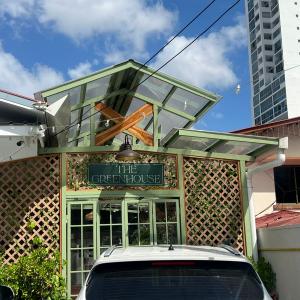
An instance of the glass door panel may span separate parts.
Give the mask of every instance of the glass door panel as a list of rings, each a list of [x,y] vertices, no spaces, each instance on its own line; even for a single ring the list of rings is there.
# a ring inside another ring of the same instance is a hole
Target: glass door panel
[[[99,216],[100,222],[99,226],[100,228],[99,232],[100,238],[100,254],[110,247],[114,245],[118,245],[123,246],[122,218],[122,203],[118,201],[118,203],[110,201],[111,202],[100,202],[99,207]]]
[[[68,243],[69,247],[68,252],[69,261],[68,268],[70,276],[68,276],[68,284],[70,291],[70,295],[73,297],[77,295],[84,282],[86,277],[94,262],[96,255],[94,248],[95,241],[94,226],[95,213],[94,212],[94,204],[88,203],[83,203],[77,204],[73,203],[69,203],[68,208],[69,221],[68,232],[69,232],[68,239]]]
[[[155,214],[153,215],[154,221],[155,244],[180,244],[179,218],[178,205],[178,201],[174,200],[156,200],[154,203],[154,207]]]
[[[152,228],[150,220],[151,210],[150,202],[144,202],[139,201],[141,202],[127,203],[127,210],[128,232],[127,234],[128,238],[128,246],[136,246],[149,245],[153,244],[152,232]]]

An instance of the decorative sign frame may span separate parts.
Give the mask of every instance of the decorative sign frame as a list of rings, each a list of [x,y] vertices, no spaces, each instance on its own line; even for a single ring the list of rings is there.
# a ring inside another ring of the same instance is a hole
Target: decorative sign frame
[[[88,182],[91,184],[96,185],[121,186],[164,186],[164,163],[93,163],[88,165]]]

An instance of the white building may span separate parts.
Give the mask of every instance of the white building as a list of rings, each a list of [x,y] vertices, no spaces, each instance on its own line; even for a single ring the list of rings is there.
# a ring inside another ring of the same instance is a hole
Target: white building
[[[300,93],[300,54],[300,1],[294,0],[245,0],[246,4],[246,13],[248,22],[249,40],[250,77],[252,89],[252,109],[253,123],[258,125],[284,119],[300,116],[300,107],[298,97]]]
[[[19,159],[36,156],[38,147],[38,140],[42,141],[43,129],[41,130],[40,125],[43,121],[44,116],[43,113],[35,109],[32,105],[35,100],[0,89],[0,163],[11,160]]]

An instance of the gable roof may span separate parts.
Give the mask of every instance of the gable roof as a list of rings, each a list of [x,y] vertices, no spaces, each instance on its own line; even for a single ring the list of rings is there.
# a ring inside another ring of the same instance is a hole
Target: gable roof
[[[285,136],[291,131],[295,133],[295,131],[297,131],[296,135],[299,135],[300,129],[300,117],[294,117],[296,118],[292,118],[279,121],[273,122],[267,124],[259,125],[234,131],[232,132],[234,133],[251,134],[261,135],[276,136],[276,137],[281,136]]]
[[[158,109],[158,125],[161,129],[160,134],[162,138],[168,134],[174,127],[184,128],[188,128],[193,124],[222,98],[213,93],[186,83],[179,80],[173,77],[160,72],[132,60],[129,60],[124,62],[89,75],[39,92],[35,94],[35,99],[43,99],[47,101],[48,105],[53,103],[69,93],[69,102],[72,110],[95,103],[101,102],[115,111],[115,112],[124,116],[132,109],[132,101],[154,104]],[[153,118],[142,128],[145,130],[153,125]]]

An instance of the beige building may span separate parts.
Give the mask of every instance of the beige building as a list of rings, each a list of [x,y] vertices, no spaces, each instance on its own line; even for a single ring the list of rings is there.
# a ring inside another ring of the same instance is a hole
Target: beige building
[[[283,165],[278,167],[260,172],[252,176],[252,193],[256,218],[262,216],[275,210],[286,209],[291,209],[296,210],[300,209],[300,117],[290,119],[253,127],[240,130],[235,132],[236,133],[273,137],[288,137],[288,149],[285,150],[285,161]],[[265,161],[275,158],[265,155]]]
[[[300,190],[300,118],[295,118],[240,130],[236,132],[246,134],[273,137],[288,137],[288,149],[285,150],[285,159],[283,165],[254,174],[251,178],[252,199],[254,203],[254,209],[256,218],[257,234],[257,245],[259,253],[271,263],[272,267],[276,274],[277,282],[277,291],[280,299],[291,300],[299,300],[300,290],[299,282],[300,268]],[[264,161],[270,160],[271,156],[265,155]]]

